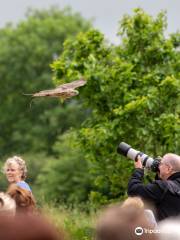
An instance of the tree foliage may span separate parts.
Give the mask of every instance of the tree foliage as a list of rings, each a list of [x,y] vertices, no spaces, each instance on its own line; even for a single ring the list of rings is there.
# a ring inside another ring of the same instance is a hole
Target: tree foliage
[[[88,200],[88,195],[92,188],[93,184],[92,180],[92,176],[89,172],[90,168],[88,162],[84,160],[84,155],[82,150],[77,143],[77,137],[75,132],[72,131],[60,136],[54,147],[58,157],[46,162],[43,167],[36,181],[37,195],[44,197],[46,201],[52,201],[57,203],[65,204],[63,203],[74,205],[77,203],[84,202]]]
[[[86,152],[86,159],[91,161],[93,166],[92,169],[97,175],[95,183],[99,188],[99,192],[92,192],[91,197],[100,201],[105,202],[109,199],[114,199],[123,196],[126,190],[127,182],[131,169],[132,163],[122,157],[117,155],[116,148],[119,142],[124,141],[136,148],[152,156],[162,155],[169,151],[179,153],[180,149],[180,73],[179,33],[169,36],[167,39],[164,34],[166,27],[166,15],[162,12],[155,18],[147,14],[141,9],[136,9],[133,16],[126,15],[120,23],[119,32],[121,39],[121,44],[117,46],[109,45],[99,31],[91,30],[84,34],[79,34],[75,41],[69,40],[65,42],[63,52],[58,59],[53,62],[52,67],[55,79],[57,84],[71,81],[76,78],[84,77],[87,81],[87,85],[81,90],[80,94],[85,107],[89,106],[92,110],[92,115],[84,123],[79,132],[79,141]]]

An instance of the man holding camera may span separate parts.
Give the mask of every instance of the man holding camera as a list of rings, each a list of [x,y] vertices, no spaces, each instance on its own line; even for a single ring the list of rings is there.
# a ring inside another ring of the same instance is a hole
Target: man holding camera
[[[134,162],[135,170],[128,184],[128,195],[133,196],[139,196],[145,200],[151,202],[156,208],[157,220],[159,221],[164,219],[168,217],[176,216],[180,215],[180,156],[175,154],[169,153],[164,155],[159,165],[159,175],[160,179],[148,184],[147,185],[143,184],[144,170],[141,159],[141,157],[138,157],[138,160]]]

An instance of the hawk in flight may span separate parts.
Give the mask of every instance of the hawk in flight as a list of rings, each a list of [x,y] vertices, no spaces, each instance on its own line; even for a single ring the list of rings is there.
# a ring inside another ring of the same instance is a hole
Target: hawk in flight
[[[80,93],[75,89],[77,88],[85,85],[86,83],[86,81],[82,79],[81,79],[79,80],[78,80],[68,83],[57,86],[55,89],[45,90],[32,94],[32,97],[59,97],[63,99],[66,99],[77,95]]]

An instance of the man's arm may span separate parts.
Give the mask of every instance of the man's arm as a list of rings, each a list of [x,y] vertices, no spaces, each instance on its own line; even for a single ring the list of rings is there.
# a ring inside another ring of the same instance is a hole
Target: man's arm
[[[160,200],[163,193],[163,191],[155,181],[146,185],[143,184],[144,172],[144,168],[143,170],[142,164],[140,159],[139,158],[137,162],[135,162],[135,168],[136,168],[128,184],[128,195],[133,196],[139,196],[143,198],[154,202],[158,202]]]

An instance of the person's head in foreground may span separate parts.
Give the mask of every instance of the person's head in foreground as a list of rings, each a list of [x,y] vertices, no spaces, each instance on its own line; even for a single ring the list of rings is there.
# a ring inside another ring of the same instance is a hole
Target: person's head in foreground
[[[152,226],[152,228],[157,226],[157,224],[153,211],[151,210],[152,206],[146,206],[145,208],[145,205],[143,201],[140,197],[129,197],[123,202],[121,207],[124,208],[128,208],[126,209],[134,208],[138,210],[136,211],[145,212],[143,213],[148,221]]]
[[[42,217],[35,215],[17,215],[16,217],[12,218],[0,218],[0,239],[5,240],[64,240],[64,238],[63,234],[58,231],[55,227]]]
[[[148,234],[144,232],[144,229],[153,229],[153,227],[149,222],[146,217],[143,209],[137,208],[132,206],[127,208],[128,207],[123,207],[119,204],[120,205],[115,205],[108,208],[103,212],[99,219],[97,223],[96,234],[96,240],[134,240],[139,239],[144,240],[148,239],[155,240],[156,236],[153,234]]]
[[[11,216],[15,216],[16,210],[16,204],[14,200],[7,194],[2,192],[0,192],[0,218],[8,216],[10,217]]]
[[[157,239],[162,240],[179,240],[180,238],[180,218],[169,218],[165,220],[164,220],[160,222],[159,221],[158,228],[159,232],[158,236],[159,238]]]

